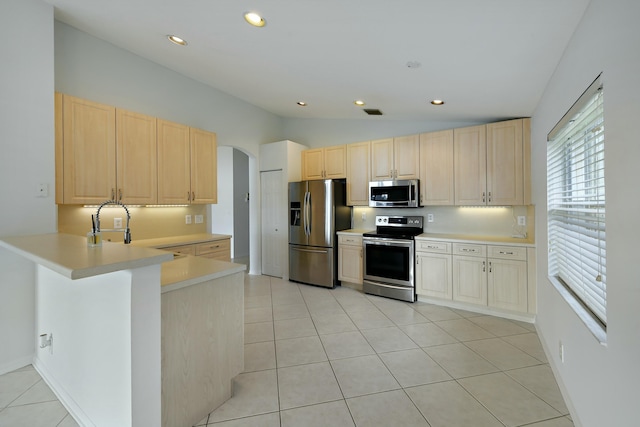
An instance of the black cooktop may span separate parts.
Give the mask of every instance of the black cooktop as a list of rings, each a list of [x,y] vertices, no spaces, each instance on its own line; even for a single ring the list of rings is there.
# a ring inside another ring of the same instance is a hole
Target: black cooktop
[[[419,216],[376,216],[376,232],[364,233],[362,237],[386,238],[408,240],[413,240],[415,236],[423,233],[423,217]]]

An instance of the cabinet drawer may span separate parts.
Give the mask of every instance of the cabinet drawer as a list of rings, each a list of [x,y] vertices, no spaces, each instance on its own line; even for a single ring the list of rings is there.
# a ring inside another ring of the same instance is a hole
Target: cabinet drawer
[[[425,241],[416,240],[416,251],[422,252],[439,253],[443,253],[450,254],[452,251],[452,244],[447,242]]]
[[[487,249],[486,245],[475,244],[457,243],[453,243],[453,254],[456,255],[474,256],[479,257],[485,257],[487,253]]]
[[[362,236],[358,235],[339,235],[339,244],[342,245],[358,246],[362,246],[363,243]]]
[[[526,261],[527,257],[526,247],[502,246],[488,246],[488,256],[491,258],[507,259],[518,260]]]
[[[178,246],[173,246],[160,248],[160,249],[171,252],[175,253],[179,253],[185,255],[194,255],[196,254],[195,247],[192,245],[182,245]]]
[[[198,256],[205,255],[218,252],[227,254],[227,257],[230,251],[230,239],[223,239],[225,240],[220,240],[202,243],[195,245],[195,254]]]

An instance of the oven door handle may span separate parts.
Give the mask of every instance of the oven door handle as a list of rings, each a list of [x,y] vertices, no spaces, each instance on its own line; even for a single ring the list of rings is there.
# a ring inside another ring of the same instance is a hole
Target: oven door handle
[[[374,245],[393,246],[412,247],[414,240],[399,240],[383,238],[363,238],[363,245],[372,244]]]
[[[405,290],[413,288],[412,286],[402,286],[387,284],[389,283],[377,282],[368,280],[364,280],[364,282],[375,285],[383,286],[389,288],[401,290]]]

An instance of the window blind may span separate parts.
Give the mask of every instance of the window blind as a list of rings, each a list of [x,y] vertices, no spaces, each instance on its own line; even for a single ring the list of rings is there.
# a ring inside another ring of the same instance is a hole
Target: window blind
[[[549,263],[549,274],[561,282],[603,326],[606,326],[606,238],[605,218],[604,145],[605,138],[604,127],[603,90],[599,77],[587,90],[548,135],[547,160],[547,175]]]

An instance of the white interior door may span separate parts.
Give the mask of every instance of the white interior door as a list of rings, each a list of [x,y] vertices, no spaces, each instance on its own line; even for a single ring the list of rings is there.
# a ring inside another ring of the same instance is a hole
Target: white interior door
[[[287,236],[286,198],[283,183],[283,174],[282,170],[261,172],[261,200],[262,254],[262,274],[282,278],[283,276],[283,260],[286,256],[288,243]]]

